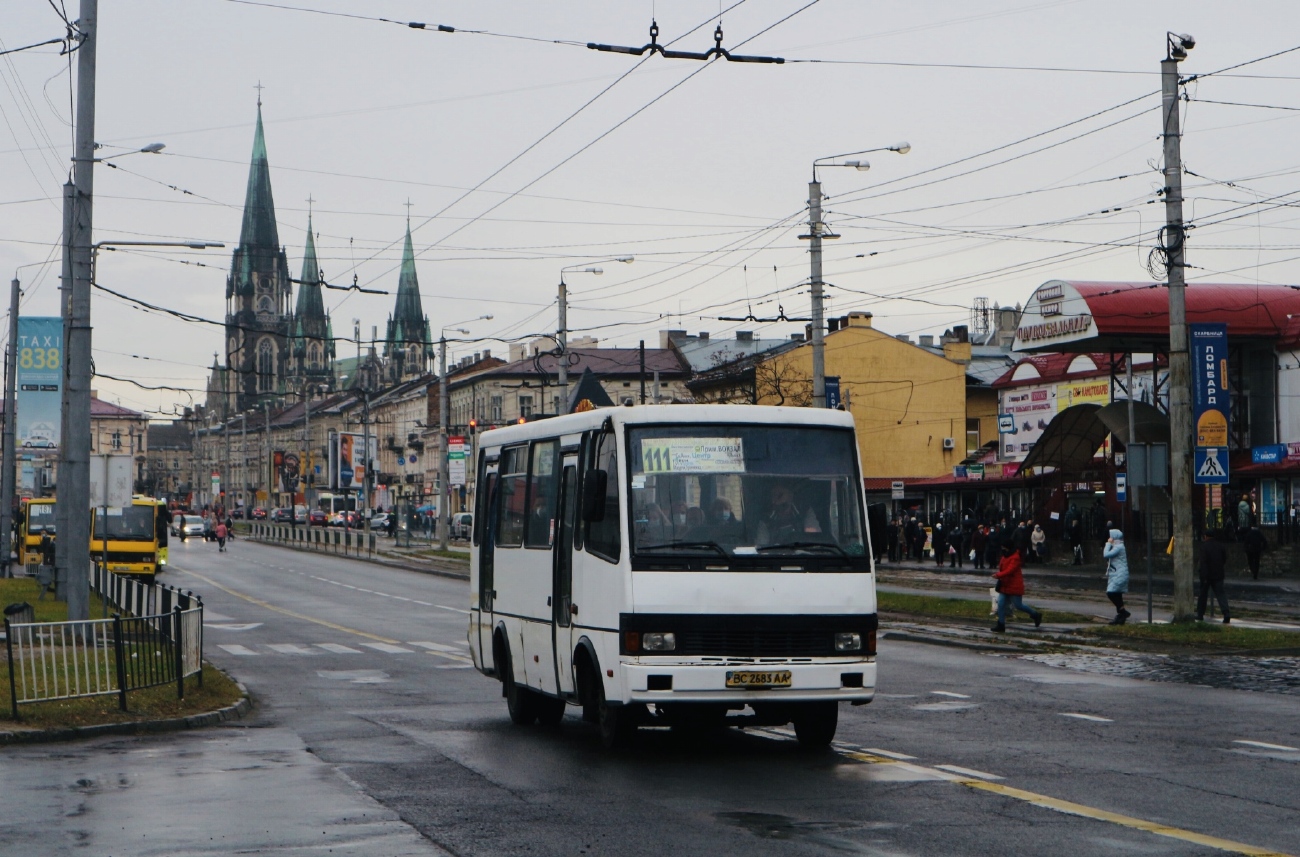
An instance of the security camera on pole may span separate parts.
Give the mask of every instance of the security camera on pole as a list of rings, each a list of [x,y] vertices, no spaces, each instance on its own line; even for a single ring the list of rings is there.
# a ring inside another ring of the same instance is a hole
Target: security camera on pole
[[[863,160],[845,161],[841,163],[822,163],[840,158],[880,151],[891,151],[906,155],[911,149],[910,143],[903,142],[892,146],[882,147],[820,158],[813,161],[813,177],[809,185],[809,233],[798,238],[810,241],[811,287],[811,319],[813,378],[813,407],[826,408],[824,346],[824,283],[822,277],[822,240],[840,237],[828,232],[822,220],[822,190],[817,175],[818,166],[850,167],[862,171],[870,170],[870,162]]]

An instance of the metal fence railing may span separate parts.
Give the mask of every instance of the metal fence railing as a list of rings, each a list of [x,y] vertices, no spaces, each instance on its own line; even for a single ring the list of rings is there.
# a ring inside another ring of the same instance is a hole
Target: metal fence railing
[[[18,623],[5,619],[6,640],[13,719],[19,720],[19,705],[101,695],[118,694],[120,710],[127,711],[127,692],[175,683],[178,699],[184,697],[184,678],[196,674],[202,687],[202,603],[195,598],[192,607],[183,610],[178,604],[169,613],[67,622]]]
[[[101,596],[106,616],[110,605],[127,614],[134,616],[168,614],[176,607],[186,610],[192,609],[202,599],[191,591],[179,589],[164,583],[146,583],[107,571],[102,566],[94,565],[91,572],[90,589]]]
[[[345,555],[360,556],[364,551],[367,556],[373,555],[377,547],[378,533],[372,532],[368,534],[363,530],[301,526],[296,527],[258,522],[249,524],[249,538],[270,543]]]

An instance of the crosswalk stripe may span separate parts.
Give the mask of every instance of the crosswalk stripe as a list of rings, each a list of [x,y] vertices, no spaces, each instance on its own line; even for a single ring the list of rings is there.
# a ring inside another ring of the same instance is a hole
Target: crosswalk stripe
[[[1059,712],[1060,716],[1094,722],[1100,722],[1109,723],[1114,721],[1112,719],[1099,716],[1085,714],[1081,713],[1065,712]]]
[[[315,645],[327,651],[338,654],[362,654],[361,650],[349,647],[345,645],[333,643],[317,643]]]
[[[319,653],[312,649],[298,644],[267,644],[268,648],[283,654],[300,655],[317,655]]]
[[[413,653],[413,650],[401,646],[393,645],[386,643],[364,642],[359,644],[382,652],[395,654],[400,653]]]
[[[242,645],[230,644],[219,644],[219,648],[224,650],[233,655],[242,656],[255,656],[260,654]]]
[[[1249,740],[1234,740],[1233,743],[1266,749],[1285,751],[1300,752],[1300,749],[1293,747]]]
[[[423,641],[408,641],[408,645],[414,646],[440,652],[447,652],[463,654],[465,650],[464,646],[457,647],[433,642]]]

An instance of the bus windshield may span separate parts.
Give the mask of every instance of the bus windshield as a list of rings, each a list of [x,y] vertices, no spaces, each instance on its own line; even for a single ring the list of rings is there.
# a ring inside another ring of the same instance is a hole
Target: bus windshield
[[[122,508],[109,510],[107,531],[104,527],[104,512],[103,508],[95,510],[94,540],[102,540],[106,537],[110,540],[153,541],[155,537],[155,506],[130,506]]]
[[[633,552],[644,557],[688,554],[719,557],[864,557],[866,552],[861,494],[853,435],[850,430],[818,427],[708,424],[632,427],[629,436]]]
[[[37,535],[47,532],[55,534],[55,505],[48,503],[29,504],[27,510],[27,533]]]

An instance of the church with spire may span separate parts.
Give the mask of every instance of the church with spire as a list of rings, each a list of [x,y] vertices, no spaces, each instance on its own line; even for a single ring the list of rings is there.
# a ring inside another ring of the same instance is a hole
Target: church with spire
[[[215,354],[208,384],[207,409],[220,418],[271,405],[280,406],[293,402],[308,390],[315,396],[352,386],[368,372],[367,387],[399,384],[428,374],[433,368],[435,351],[429,318],[423,312],[408,214],[395,306],[388,319],[382,343],[372,343],[371,356],[363,362],[346,357],[337,363],[336,344],[323,293],[325,282],[318,262],[313,219],[309,211],[300,277],[292,278],[286,249],[280,244],[259,96],[255,131],[238,247],[234,250],[226,286],[225,355]]]

